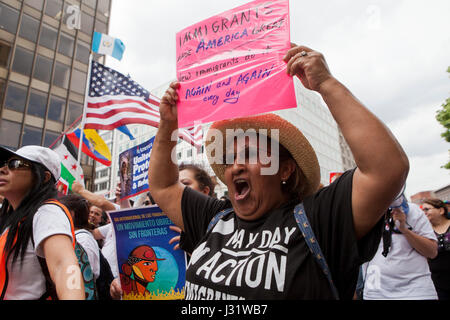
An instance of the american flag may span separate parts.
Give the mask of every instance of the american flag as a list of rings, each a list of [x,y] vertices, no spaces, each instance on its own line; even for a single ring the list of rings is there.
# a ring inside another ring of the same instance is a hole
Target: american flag
[[[92,129],[111,130],[129,124],[142,124],[157,127],[159,126],[160,116],[159,111],[160,99],[152,95],[136,82],[129,77],[122,74],[97,62],[93,61],[91,69],[91,75],[87,105],[85,125],[85,129]],[[193,127],[184,129],[179,129],[179,137],[197,148],[201,148],[203,136],[201,124]]]

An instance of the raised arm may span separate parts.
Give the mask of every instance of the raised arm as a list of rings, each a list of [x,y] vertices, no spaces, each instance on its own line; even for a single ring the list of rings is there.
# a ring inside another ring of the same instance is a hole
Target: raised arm
[[[96,206],[100,208],[105,211],[111,211],[116,210],[116,207],[109,201],[104,197],[100,195],[95,194],[85,189],[80,183],[76,182],[74,182],[72,186],[72,191],[78,194],[91,203],[91,204]]]
[[[177,141],[172,141],[172,135],[178,130],[177,107],[178,96],[176,92],[179,86],[179,82],[173,82],[163,97],[160,104],[160,122],[153,146],[150,160],[149,173],[149,184],[150,192],[155,201],[159,206],[177,226],[184,230],[181,207],[181,202],[183,191],[185,186],[180,183],[178,179],[178,165],[172,161],[172,151],[175,150]]]
[[[287,72],[298,77],[306,88],[320,93],[341,130],[352,152],[358,167],[353,177],[352,200],[353,217],[356,235],[358,240],[368,233],[379,220],[403,186],[406,180],[409,169],[409,162],[402,148],[387,127],[359,101],[351,93],[344,85],[331,75],[323,55],[307,47],[293,45],[284,58],[287,63]]]

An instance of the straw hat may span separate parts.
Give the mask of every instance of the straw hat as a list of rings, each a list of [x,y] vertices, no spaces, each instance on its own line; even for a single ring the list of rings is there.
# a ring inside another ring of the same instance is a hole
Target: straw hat
[[[306,183],[304,196],[311,195],[317,191],[320,181],[320,169],[316,153],[308,141],[298,128],[293,125],[279,116],[274,114],[265,114],[263,115],[219,121],[212,124],[207,134],[206,143],[206,148],[212,143],[211,139],[213,134],[212,129],[218,130],[222,132],[223,141],[223,145],[226,146],[226,136],[225,134],[227,129],[241,129],[245,132],[249,129],[255,129],[257,133],[261,129],[267,129],[267,135],[271,138],[271,129],[279,129],[279,141],[281,145],[288,150],[305,176],[306,181],[302,181],[302,185]],[[224,183],[225,164],[214,163],[211,153],[207,151],[208,160],[217,177]]]

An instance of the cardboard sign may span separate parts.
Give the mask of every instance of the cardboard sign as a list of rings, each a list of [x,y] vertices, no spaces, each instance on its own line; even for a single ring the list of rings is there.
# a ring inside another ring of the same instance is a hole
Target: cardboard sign
[[[179,91],[178,116],[179,127],[183,128],[197,124],[264,113],[277,110],[296,107],[296,101],[293,80],[286,72],[286,64],[282,59],[290,47],[289,0],[270,1],[257,0],[198,23],[177,33],[177,78],[182,83]]]
[[[121,200],[130,198],[140,194],[149,190],[148,179],[148,173],[150,157],[154,139],[154,137],[148,141],[123,152],[119,156],[119,171],[121,186]]]
[[[184,298],[186,263],[185,253],[181,250],[173,250],[174,244],[169,244],[169,240],[180,234],[168,228],[173,224],[157,205],[145,207],[114,211],[109,213],[114,232],[119,273],[124,300],[171,300]]]

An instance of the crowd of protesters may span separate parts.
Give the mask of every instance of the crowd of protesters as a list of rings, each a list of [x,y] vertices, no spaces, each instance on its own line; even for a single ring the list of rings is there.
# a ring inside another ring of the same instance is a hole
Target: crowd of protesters
[[[268,176],[260,172],[270,166],[257,156],[253,163],[251,157],[260,154],[262,144],[244,137],[242,145],[236,140],[222,142],[225,161],[218,163],[209,158],[214,173],[228,188],[229,199],[221,200],[214,197],[214,183],[206,171],[195,165],[177,165],[170,160],[177,143],[170,138],[177,125],[178,81],[171,84],[160,104],[160,123],[153,147],[149,171],[150,192],[143,195],[132,205],[141,206],[157,204],[175,224],[174,228],[180,235],[171,240],[192,257],[186,271],[185,299],[200,299],[205,298],[191,288],[205,288],[214,298],[275,299],[353,299],[359,273],[363,285],[360,296],[364,299],[449,299],[450,222],[447,206],[438,199],[427,200],[422,208],[410,203],[408,211],[398,208],[390,210],[390,205],[405,183],[409,168],[409,162],[402,148],[383,123],[355,98],[347,88],[331,75],[323,55],[307,47],[293,45],[284,58],[289,75],[299,77],[305,87],[321,94],[351,149],[358,167],[345,173],[328,186],[320,187],[320,169],[315,151],[300,130],[281,117],[271,114],[215,122],[207,135],[232,129],[265,130],[267,154],[279,149],[279,170]],[[96,299],[120,299],[122,294],[112,229],[106,212],[133,206],[127,201],[120,201],[120,184],[116,190],[116,201],[110,201],[85,189],[82,185],[73,182],[72,195],[58,198],[55,186],[61,175],[59,156],[50,149],[36,146],[27,146],[15,151],[0,147],[0,195],[4,197],[0,214],[0,299],[86,299],[88,285],[76,254],[77,248],[83,251],[92,272]],[[239,269],[240,279],[235,278],[236,266],[247,266]],[[68,283],[86,284],[71,287]],[[280,131],[275,141],[274,130]],[[270,249],[267,239],[273,240]],[[212,141],[207,137],[207,147]]]

